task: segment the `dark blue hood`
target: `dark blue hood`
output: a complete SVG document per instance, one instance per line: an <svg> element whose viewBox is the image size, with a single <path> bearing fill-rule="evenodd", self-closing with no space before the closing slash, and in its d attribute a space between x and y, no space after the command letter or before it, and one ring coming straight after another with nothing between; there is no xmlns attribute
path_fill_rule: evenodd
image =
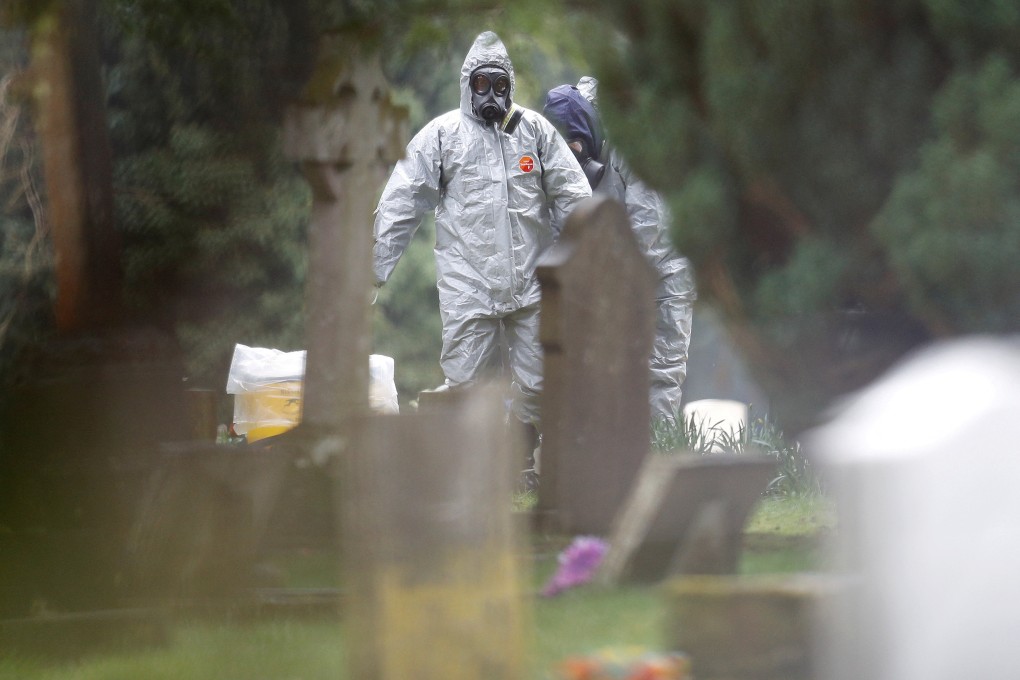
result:
<svg viewBox="0 0 1020 680"><path fill-rule="evenodd" d="M551 89L547 95L543 112L546 118L556 126L567 141L581 140L584 145L587 156L593 159L599 159L603 144L603 136L598 115L593 106L581 93L576 86L565 84Z"/></svg>

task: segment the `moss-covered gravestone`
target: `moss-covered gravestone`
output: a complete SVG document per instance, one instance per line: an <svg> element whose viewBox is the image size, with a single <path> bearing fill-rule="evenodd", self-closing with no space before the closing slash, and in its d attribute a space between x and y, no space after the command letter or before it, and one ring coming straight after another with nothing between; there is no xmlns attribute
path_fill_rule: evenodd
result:
<svg viewBox="0 0 1020 680"><path fill-rule="evenodd" d="M471 389L472 398L412 415L369 417L357 420L352 447L340 461L343 552L351 677L367 680L403 680L407 678L454 680L516 680L526 676L526 609L522 589L525 579L518 535L511 511L514 440L506 436L501 390L490 386Z"/></svg>

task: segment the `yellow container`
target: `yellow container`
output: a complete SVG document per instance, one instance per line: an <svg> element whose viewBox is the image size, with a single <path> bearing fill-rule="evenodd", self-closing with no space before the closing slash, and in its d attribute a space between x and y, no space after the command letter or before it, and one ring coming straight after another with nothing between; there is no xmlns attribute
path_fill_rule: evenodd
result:
<svg viewBox="0 0 1020 680"><path fill-rule="evenodd" d="M249 443L288 431L300 423L302 412L302 380L289 380L262 385L252 391L235 395L234 430L239 434L245 434Z"/></svg>

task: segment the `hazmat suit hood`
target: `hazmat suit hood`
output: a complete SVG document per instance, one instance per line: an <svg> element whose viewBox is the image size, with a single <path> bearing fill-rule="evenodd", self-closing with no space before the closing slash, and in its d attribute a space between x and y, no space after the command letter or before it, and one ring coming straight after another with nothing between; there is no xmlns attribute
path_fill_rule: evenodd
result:
<svg viewBox="0 0 1020 680"><path fill-rule="evenodd" d="M597 93L598 83L597 79L591 76L582 76L576 86L582 96L586 99L597 109Z"/></svg>
<svg viewBox="0 0 1020 680"><path fill-rule="evenodd" d="M513 100L516 88L515 74L511 60L504 44L498 36L492 31L486 31L478 35L468 52L462 66L460 76L460 110L467 115L482 120L473 110L470 86L470 76L479 67L485 65L497 66L504 69L508 72L511 83L510 87L509 100Z"/></svg>

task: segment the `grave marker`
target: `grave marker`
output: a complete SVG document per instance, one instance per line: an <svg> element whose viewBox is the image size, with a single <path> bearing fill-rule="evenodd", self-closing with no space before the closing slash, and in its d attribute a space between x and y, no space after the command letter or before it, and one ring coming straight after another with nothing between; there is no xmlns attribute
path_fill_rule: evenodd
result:
<svg viewBox="0 0 1020 680"><path fill-rule="evenodd" d="M750 511L755 506L775 471L775 461L762 457L714 454L702 456L675 452L669 454L649 453L628 499L615 521L609 540L610 549L597 577L602 583L614 585L623 581L656 581L676 574L731 574L736 572L743 541L743 529Z"/></svg>
<svg viewBox="0 0 1020 680"><path fill-rule="evenodd" d="M1012 337L972 336L934 343L900 362L873 384L843 400L831 421L806 434L805 447L823 465L840 515L833 548L838 568L855 577L825 633L825 679L946 680L953 678L1015 678L1020 670L1020 654L1015 643L1020 637L1020 532L1020 469L1015 422L1020 408L1020 348Z"/></svg>
<svg viewBox="0 0 1020 680"><path fill-rule="evenodd" d="M559 241L540 258L537 273L543 290L540 336L545 358L542 403L543 435L538 520L545 528L563 532L605 534L649 448L649 359L654 331L654 273L637 246L623 205L611 199L597 196L579 205L568 220Z"/></svg>
<svg viewBox="0 0 1020 680"><path fill-rule="evenodd" d="M346 602L351 676L366 680L403 680L410 677L428 680L511 680L526 676L525 631L526 614L521 589L524 578L511 509L514 442L505 436L502 391L490 385L471 389L473 397L447 408L437 404L428 412L397 416L376 416L355 420L353 445L339 461L342 501L342 547L348 595Z"/></svg>

